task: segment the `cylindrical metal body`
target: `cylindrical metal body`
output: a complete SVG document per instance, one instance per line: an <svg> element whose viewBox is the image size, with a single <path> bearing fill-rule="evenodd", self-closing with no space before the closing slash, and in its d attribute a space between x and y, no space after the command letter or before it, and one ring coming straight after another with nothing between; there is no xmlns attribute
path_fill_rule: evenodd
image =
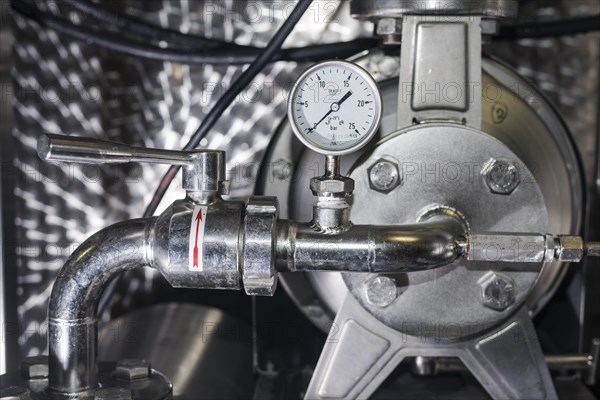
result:
<svg viewBox="0 0 600 400"><path fill-rule="evenodd" d="M313 218L311 222L312 229L319 231L321 234L328 233L340 233L347 230L351 227L351 223L350 219L351 215L351 207L346 198L342 198L319 196L316 203L313 207Z"/></svg>
<svg viewBox="0 0 600 400"><path fill-rule="evenodd" d="M162 274L173 287L182 288L238 289L242 287L241 277L240 242L243 229L243 202L226 202L220 199L208 205L204 223L203 242L203 258L201 270L196 272L190 271L189 247L195 204L183 200L176 202L160 216L157 222L154 255L157 261L157 267Z"/></svg>
<svg viewBox="0 0 600 400"><path fill-rule="evenodd" d="M592 356L585 354L568 354L566 355L551 355L545 356L545 360L547 364L549 369L556 370L564 369L585 370L590 370L592 363Z"/></svg>
<svg viewBox="0 0 600 400"><path fill-rule="evenodd" d="M488 234L470 234L468 237L466 253L466 259L470 261L513 262L541 263L553 261L555 256L554 245L554 239L551 235L531 233L502 233L501 232Z"/></svg>
<svg viewBox="0 0 600 400"><path fill-rule="evenodd" d="M587 242L585 245L585 251L587 256L600 257L600 242Z"/></svg>
<svg viewBox="0 0 600 400"><path fill-rule="evenodd" d="M590 386L596 385L597 381L598 371L598 367L600 363L600 338L593 338L592 343L590 350L589 358L591 362L590 364L590 368L587 375L585 379L586 384Z"/></svg>
<svg viewBox="0 0 600 400"><path fill-rule="evenodd" d="M340 174L340 156L326 156L325 159L325 175L328 176L332 177L339 176Z"/></svg>
<svg viewBox="0 0 600 400"><path fill-rule="evenodd" d="M183 189L189 192L201 192L218 193L223 188L219 185L225 180L225 152L213 150L199 150L188 153L192 162L184 165L182 175L183 179L182 184Z"/></svg>
<svg viewBox="0 0 600 400"><path fill-rule="evenodd" d="M279 271L343 271L366 272L392 272L425 270L452 263L461 253L459 238L467 233L461 221L449 216L435 216L429 221L417 224L393 227L381 226L357 225L342 233L334 235L325 235L316 231L308 224L299 224L289 221L282 221L278 226L277 255L277 267Z"/></svg>
<svg viewBox="0 0 600 400"><path fill-rule="evenodd" d="M413 370L420 375L432 375L440 373L462 372L466 371L466 367L458 358L438 357L434 358L424 357L417 357L415 361L415 367ZM567 370L589 371L593 364L591 355L585 354L566 354L562 355L546 355L544 359L549 369L554 371Z"/></svg>
<svg viewBox="0 0 600 400"><path fill-rule="evenodd" d="M139 219L113 225L93 235L72 254L60 272L53 287L49 305L49 386L51 391L59 393L76 393L92 389L97 386L97 330L96 311L101 294L107 282L116 275L133 268L152 264L152 235L155 219Z"/></svg>

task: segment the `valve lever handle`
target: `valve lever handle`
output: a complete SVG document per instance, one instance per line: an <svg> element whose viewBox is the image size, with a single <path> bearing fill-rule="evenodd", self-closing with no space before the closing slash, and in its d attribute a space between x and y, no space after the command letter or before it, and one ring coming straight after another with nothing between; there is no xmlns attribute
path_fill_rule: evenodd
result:
<svg viewBox="0 0 600 400"><path fill-rule="evenodd" d="M114 142L89 138L50 134L46 134L41 136L38 142L38 155L43 160L94 164L140 162L183 166L183 188L189 192L226 192L229 185L225 184L225 152L217 150L203 150L181 151L136 147Z"/></svg>
<svg viewBox="0 0 600 400"><path fill-rule="evenodd" d="M94 164L107 163L143 162L178 165L187 165L192 163L194 152L188 152L143 148L103 140L81 137L74 137L61 135L47 134L41 137L38 142L38 155L42 160L73 162Z"/></svg>

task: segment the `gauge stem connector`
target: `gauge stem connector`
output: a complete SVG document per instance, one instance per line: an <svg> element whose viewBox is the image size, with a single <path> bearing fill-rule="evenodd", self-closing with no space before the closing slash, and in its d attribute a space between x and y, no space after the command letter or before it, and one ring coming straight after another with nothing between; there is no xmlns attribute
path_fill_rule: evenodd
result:
<svg viewBox="0 0 600 400"><path fill-rule="evenodd" d="M340 156L327 155L325 158L325 173L323 176L312 178L310 182L310 189L317 198L317 202L313 208L313 218L311 222L311 226L315 231L326 234L338 234L348 231L352 225L350 221L350 213L351 207L348 201L352 196L355 184L353 179L340 175Z"/></svg>
<svg viewBox="0 0 600 400"><path fill-rule="evenodd" d="M325 155L325 176L334 177L339 177L340 175L340 156L329 155Z"/></svg>

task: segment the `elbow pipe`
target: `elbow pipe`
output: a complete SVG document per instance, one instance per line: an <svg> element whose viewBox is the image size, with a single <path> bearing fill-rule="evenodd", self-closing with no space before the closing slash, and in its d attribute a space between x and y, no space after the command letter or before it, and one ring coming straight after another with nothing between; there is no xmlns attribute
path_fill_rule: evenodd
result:
<svg viewBox="0 0 600 400"><path fill-rule="evenodd" d="M69 258L64 266L60 271L53 287L49 303L49 389L51 393L62 394L70 394L89 391L97 387L97 308L100 297L107 283L118 274L142 266L153 266L152 247L155 218L133 220L116 224L101 230L83 243Z"/></svg>
<svg viewBox="0 0 600 400"><path fill-rule="evenodd" d="M464 236L468 233L464 222L453 216L441 214L431 217L428 221L402 226L383 226L355 225L345 232L334 235L324 235L316 231L308 224L297 224L292 221L280 221L276 251L276 267L279 272L290 271L324 271L375 272L379 273L417 271L439 267L454 262L463 252Z"/></svg>

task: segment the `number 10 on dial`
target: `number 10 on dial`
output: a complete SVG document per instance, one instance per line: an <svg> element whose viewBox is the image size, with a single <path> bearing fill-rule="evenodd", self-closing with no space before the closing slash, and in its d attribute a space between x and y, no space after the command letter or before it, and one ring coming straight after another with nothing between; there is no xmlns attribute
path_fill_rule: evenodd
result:
<svg viewBox="0 0 600 400"><path fill-rule="evenodd" d="M382 99L376 83L367 71L355 64L349 62L336 60L323 62L313 66L304 72L295 83L288 102L288 115L294 132L301 142L314 151L327 155L339 155L351 153L365 146L376 133L381 121L382 111Z"/></svg>

